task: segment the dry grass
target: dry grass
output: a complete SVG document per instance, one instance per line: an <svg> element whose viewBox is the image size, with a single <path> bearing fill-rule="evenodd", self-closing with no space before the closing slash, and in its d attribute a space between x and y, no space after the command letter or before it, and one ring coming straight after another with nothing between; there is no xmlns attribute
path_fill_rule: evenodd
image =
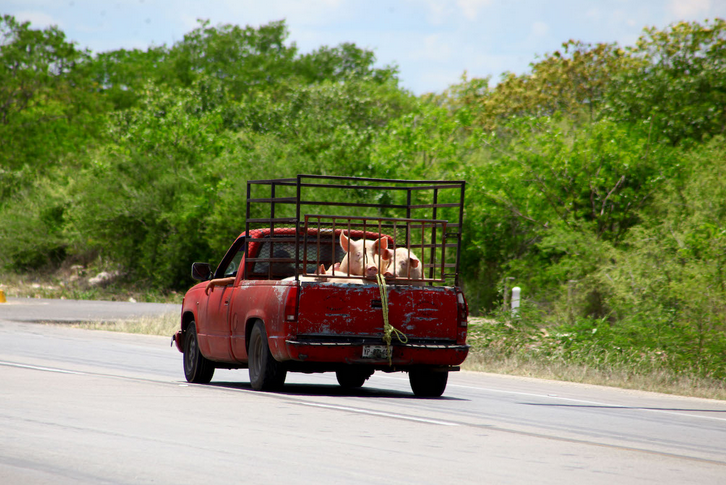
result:
<svg viewBox="0 0 726 485"><path fill-rule="evenodd" d="M596 367L562 358L556 359L535 351L536 347L517 337L516 333L502 331L495 320L478 317L470 317L468 343L472 346L468 357L462 367L467 370L573 382L663 393L685 396L726 400L726 381L700 377L687 373L678 373L672 370L662 368L646 371L638 362L625 360L607 366L602 364Z"/></svg>
<svg viewBox="0 0 726 485"><path fill-rule="evenodd" d="M120 280L106 285L92 286L88 280L98 272L87 272L65 268L60 268L53 272L38 271L31 274L20 275L12 272L0 272L0 289L4 292L6 297L87 300L126 301L153 302L162 303L180 303L183 295L177 292L161 292L151 290L143 285L134 285Z"/></svg>
<svg viewBox="0 0 726 485"><path fill-rule="evenodd" d="M462 368L466 370L574 382L686 396L713 399L726 400L726 385L723 381L678 375L672 372L658 371L645 375L632 373L625 369L610 370L606 372L580 365L558 362L554 363L548 360L539 360L525 359L515 356L504 357L493 353L475 351L470 353Z"/></svg>
<svg viewBox="0 0 726 485"><path fill-rule="evenodd" d="M158 316L141 317L134 319L115 321L87 322L80 322L63 326L70 326L74 328L78 328L127 333L154 335L170 336L178 330L180 325L179 315L176 311Z"/></svg>

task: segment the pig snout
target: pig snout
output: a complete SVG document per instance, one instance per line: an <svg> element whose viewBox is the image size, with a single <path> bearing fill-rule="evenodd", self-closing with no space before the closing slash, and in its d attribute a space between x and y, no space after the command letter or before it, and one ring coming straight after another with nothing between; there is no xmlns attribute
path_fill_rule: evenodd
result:
<svg viewBox="0 0 726 485"><path fill-rule="evenodd" d="M365 276L370 278L374 278L378 274L378 270L375 264L368 264L365 271Z"/></svg>

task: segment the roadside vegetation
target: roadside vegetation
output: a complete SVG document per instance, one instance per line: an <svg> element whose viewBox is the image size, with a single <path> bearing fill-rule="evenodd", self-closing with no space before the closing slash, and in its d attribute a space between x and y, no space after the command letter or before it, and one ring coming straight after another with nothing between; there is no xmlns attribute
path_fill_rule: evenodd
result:
<svg viewBox="0 0 726 485"><path fill-rule="evenodd" d="M726 380L705 376L694 370L676 368L669 363L663 352L636 348L608 348L578 332L563 332L560 327L553 333L530 324L524 319L512 319L500 314L498 318L474 317L470 319L468 342L472 347L462 369L469 370L565 381L704 398L726 400Z"/></svg>
<svg viewBox="0 0 726 485"><path fill-rule="evenodd" d="M180 317L179 313L173 312L157 316L148 316L131 319L110 321L88 322L79 322L68 324L61 324L74 328L80 328L94 330L99 330L115 332L164 336L170 337L178 331L180 326Z"/></svg>
<svg viewBox="0 0 726 485"><path fill-rule="evenodd" d="M74 265L74 268L44 268L36 271L19 273L11 271L0 272L0 288L7 297L24 298L40 298L82 300L94 300L169 303L181 303L183 296L183 292L170 289L151 288L139 282L130 281L122 276L116 276L107 272L100 272ZM104 275L108 275L108 279L103 279Z"/></svg>
<svg viewBox="0 0 726 485"><path fill-rule="evenodd" d="M667 380L696 388L706 384L722 392L726 374L726 70L726 22L722 19L674 24L662 30L646 29L634 47L566 41L561 49L533 60L528 74L505 73L497 81L464 77L443 94L414 96L400 86L396 66L376 66L374 53L349 43L300 54L282 21L258 27L201 24L173 45L93 54L68 41L60 28L35 29L6 15L0 22L0 276L6 295L174 301L190 284L189 269L193 260L214 262L243 229L246 180L303 173L394 178L467 180L462 276L472 315L484 318L471 327L471 343L484 369L516 373L532 362L556 378L579 380L589 373L624 376L624 382ZM503 310L507 288L520 286L524 304L516 320ZM583 370L579 374L557 370L567 367Z"/></svg>

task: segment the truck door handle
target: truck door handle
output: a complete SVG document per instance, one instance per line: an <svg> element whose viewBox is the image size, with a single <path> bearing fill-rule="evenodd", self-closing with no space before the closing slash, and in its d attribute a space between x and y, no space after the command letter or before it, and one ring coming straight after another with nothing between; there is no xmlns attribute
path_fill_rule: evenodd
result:
<svg viewBox="0 0 726 485"><path fill-rule="evenodd" d="M371 308L376 309L382 309L382 301L380 300L372 300L371 303Z"/></svg>

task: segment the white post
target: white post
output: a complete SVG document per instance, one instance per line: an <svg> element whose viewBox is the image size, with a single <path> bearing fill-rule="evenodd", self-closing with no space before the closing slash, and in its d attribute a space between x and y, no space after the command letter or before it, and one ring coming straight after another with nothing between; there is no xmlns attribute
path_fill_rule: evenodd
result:
<svg viewBox="0 0 726 485"><path fill-rule="evenodd" d="M509 289L508 284L509 282L514 280L516 278L512 277L505 277L503 281L504 287L503 293L504 297L504 301L503 308L504 310L510 304L509 299Z"/></svg>
<svg viewBox="0 0 726 485"><path fill-rule="evenodd" d="M518 313L519 308L520 304L520 295L521 291L520 287L514 287L512 290L512 299L511 306L512 316L516 316Z"/></svg>

